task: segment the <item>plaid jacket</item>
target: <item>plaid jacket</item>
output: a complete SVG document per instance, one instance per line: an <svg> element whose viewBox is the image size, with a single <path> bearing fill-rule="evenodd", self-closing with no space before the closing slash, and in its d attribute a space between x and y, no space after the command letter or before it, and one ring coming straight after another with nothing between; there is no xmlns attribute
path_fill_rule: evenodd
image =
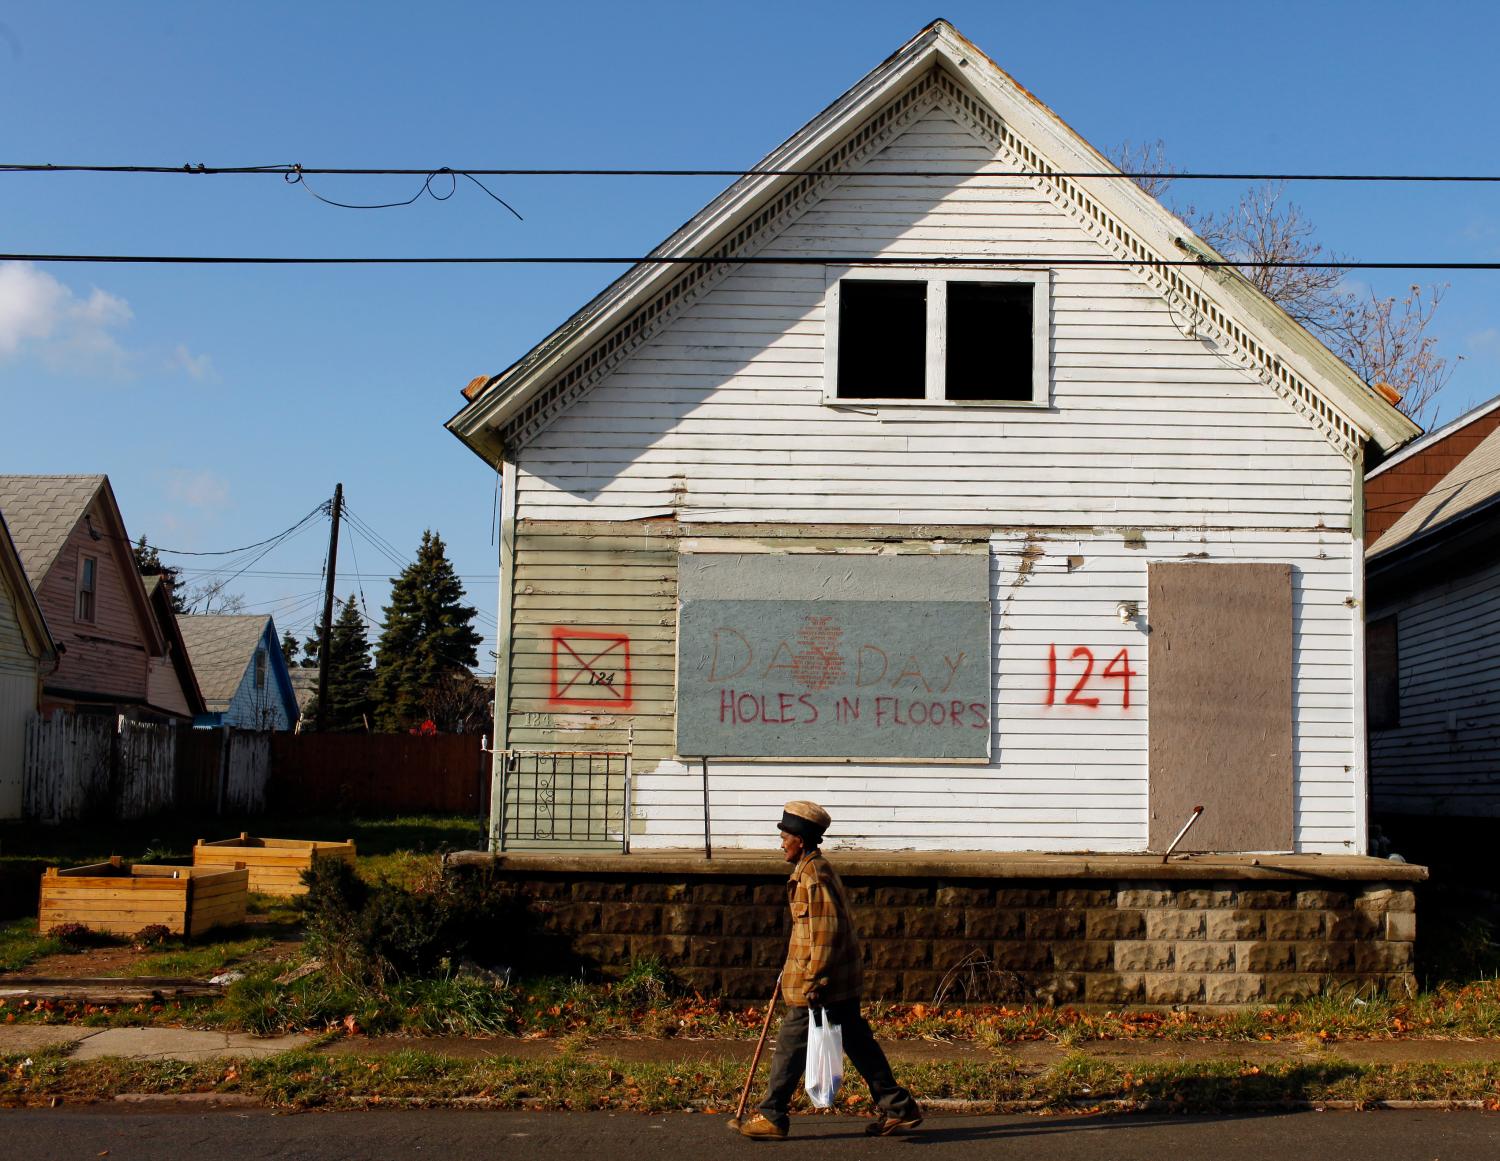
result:
<svg viewBox="0 0 1500 1161"><path fill-rule="evenodd" d="M783 996L788 1006L807 1006L809 989L815 989L822 1004L860 999L862 988L862 974L859 941L850 916L845 889L836 871L817 849L803 856L787 881L792 923L792 933L781 982Z"/></svg>

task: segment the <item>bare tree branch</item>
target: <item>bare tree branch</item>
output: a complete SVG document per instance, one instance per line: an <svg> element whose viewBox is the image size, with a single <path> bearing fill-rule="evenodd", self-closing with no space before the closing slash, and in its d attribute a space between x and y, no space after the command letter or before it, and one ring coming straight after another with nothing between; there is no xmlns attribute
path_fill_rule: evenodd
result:
<svg viewBox="0 0 1500 1161"><path fill-rule="evenodd" d="M1132 179L1147 195L1159 200L1166 194L1171 185L1171 178L1167 176L1138 176L1143 174L1164 175L1177 171L1166 160L1164 141L1159 138L1154 141L1138 144L1127 139L1107 154L1108 158L1121 172L1133 175Z"/></svg>
<svg viewBox="0 0 1500 1161"><path fill-rule="evenodd" d="M1446 386L1462 356L1451 362L1436 352L1437 338L1427 332L1437 309L1448 289L1447 285L1424 287L1413 283L1403 298L1376 296L1372 291L1367 300L1352 301L1344 327L1342 344L1330 343L1337 354L1369 384L1387 383L1403 393L1399 408L1419 423L1425 423L1440 391Z"/></svg>
<svg viewBox="0 0 1500 1161"><path fill-rule="evenodd" d="M1313 334L1369 384L1387 384L1401 394L1400 409L1421 424L1434 409L1436 398L1453 374L1456 363L1439 354L1430 327L1448 286L1411 286L1404 298L1355 293L1346 287L1342 256L1327 250L1315 237L1315 226L1295 203L1285 199L1283 183L1264 183L1248 190L1233 209L1223 213L1203 212L1191 205L1180 215L1213 248L1235 264L1252 284ZM1165 160L1165 146L1160 140L1140 147L1125 141L1110 157L1123 172L1174 172ZM1171 182L1165 178L1136 178L1137 184L1152 197L1160 197Z"/></svg>

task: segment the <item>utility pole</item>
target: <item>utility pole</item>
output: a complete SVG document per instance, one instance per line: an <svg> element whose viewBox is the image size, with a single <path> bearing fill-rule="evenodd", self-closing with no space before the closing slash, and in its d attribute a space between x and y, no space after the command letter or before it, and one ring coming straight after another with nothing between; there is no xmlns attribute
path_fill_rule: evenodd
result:
<svg viewBox="0 0 1500 1161"><path fill-rule="evenodd" d="M320 632L316 727L318 732L324 732L328 718L327 701L332 611L336 578L336 565L339 527L342 507L342 482L336 484L331 506L331 527L322 623Z"/></svg>

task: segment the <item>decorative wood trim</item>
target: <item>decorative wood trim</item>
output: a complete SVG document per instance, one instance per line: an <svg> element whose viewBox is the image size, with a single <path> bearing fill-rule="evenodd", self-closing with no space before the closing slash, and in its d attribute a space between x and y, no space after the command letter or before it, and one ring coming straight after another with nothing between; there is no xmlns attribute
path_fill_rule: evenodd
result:
<svg viewBox="0 0 1500 1161"><path fill-rule="evenodd" d="M723 262L695 264L686 268L666 289L634 313L519 411L502 431L503 443L512 456L620 364L624 359L730 271L736 258L752 253L779 234L790 221L819 199L831 185L848 177L847 169L885 146L890 139L933 106L940 70L934 68L892 101L844 143L805 168L831 171L821 176L807 176L793 180L782 193L712 249L725 257Z"/></svg>
<svg viewBox="0 0 1500 1161"><path fill-rule="evenodd" d="M1359 429L1289 369L1184 275L1185 268L1152 265L1161 258L1096 200L1078 180L1058 175L1054 166L1017 134L981 100L964 89L944 72L937 77L937 89L958 119L997 148L1015 168L1047 176L1031 179L1100 243L1123 259L1141 263L1130 268L1171 303L1194 316L1200 329L1228 347L1235 359L1312 424L1340 454L1353 462L1363 442Z"/></svg>

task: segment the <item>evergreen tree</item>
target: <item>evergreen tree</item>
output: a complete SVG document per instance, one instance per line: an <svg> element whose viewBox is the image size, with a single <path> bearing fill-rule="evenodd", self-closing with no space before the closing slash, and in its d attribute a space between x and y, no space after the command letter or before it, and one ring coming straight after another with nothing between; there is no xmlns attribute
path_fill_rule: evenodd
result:
<svg viewBox="0 0 1500 1161"><path fill-rule="evenodd" d="M180 590L181 583L180 568L165 564L161 559L157 548L148 544L146 536L142 534L132 549L138 571L142 577L159 576L168 586L173 612L178 615L185 615L190 611Z"/></svg>
<svg viewBox="0 0 1500 1161"><path fill-rule="evenodd" d="M297 655L300 648L295 636L290 630L283 630L280 646L287 669L295 668Z"/></svg>
<svg viewBox="0 0 1500 1161"><path fill-rule="evenodd" d="M328 732L364 732L371 707L371 686L374 675L369 658L369 647L364 621L352 595L341 604L330 635L328 685L329 711L324 729ZM303 712L307 723L317 723L318 699L314 694Z"/></svg>
<svg viewBox="0 0 1500 1161"><path fill-rule="evenodd" d="M477 648L483 638L470 626L477 610L462 603L464 591L447 557L441 537L425 530L414 562L392 581L390 604L385 609L385 626L376 649L378 655L373 692L377 730L400 732L420 723L426 717L425 703L432 690L457 671L467 671L477 663Z"/></svg>

